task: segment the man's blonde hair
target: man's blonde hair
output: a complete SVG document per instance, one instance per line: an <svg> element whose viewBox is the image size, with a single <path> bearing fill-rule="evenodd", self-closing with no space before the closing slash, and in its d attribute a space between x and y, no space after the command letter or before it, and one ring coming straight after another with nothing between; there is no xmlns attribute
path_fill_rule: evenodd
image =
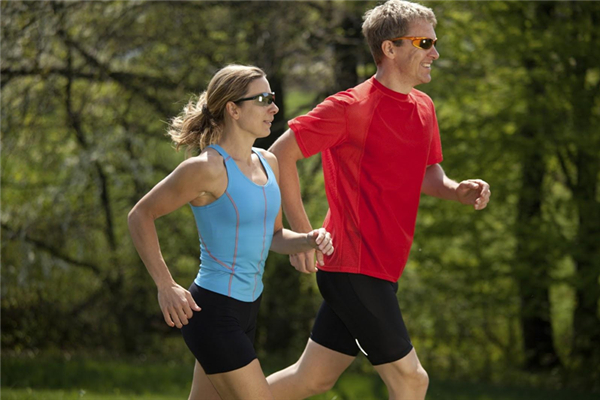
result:
<svg viewBox="0 0 600 400"><path fill-rule="evenodd" d="M381 47L383 41L398 37L406 36L410 23L417 20L424 20L431 23L434 28L438 22L432 10L419 4L400 0L388 0L388 1L366 12L364 16L364 21L362 27L362 31L367 41L376 64L380 64L384 56ZM403 41L399 41L394 43L399 47Z"/></svg>

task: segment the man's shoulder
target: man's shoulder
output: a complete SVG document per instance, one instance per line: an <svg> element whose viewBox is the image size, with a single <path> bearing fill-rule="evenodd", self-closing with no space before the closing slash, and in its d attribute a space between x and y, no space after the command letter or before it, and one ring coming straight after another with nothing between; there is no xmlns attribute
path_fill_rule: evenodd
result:
<svg viewBox="0 0 600 400"><path fill-rule="evenodd" d="M410 93L411 96L416 100L425 103L429 104L433 104L433 102L430 96L423 92L417 89L413 88L413 89Z"/></svg>
<svg viewBox="0 0 600 400"><path fill-rule="evenodd" d="M377 93L373 89L373 85L370 78L369 79L353 87L330 96L326 100L332 101L345 106L351 106L356 105L362 103L372 97L373 93Z"/></svg>

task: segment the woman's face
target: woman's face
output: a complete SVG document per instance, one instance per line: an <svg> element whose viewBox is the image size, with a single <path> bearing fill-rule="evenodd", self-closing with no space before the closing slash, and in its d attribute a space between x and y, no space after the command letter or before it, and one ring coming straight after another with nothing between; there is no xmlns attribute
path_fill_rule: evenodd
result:
<svg viewBox="0 0 600 400"><path fill-rule="evenodd" d="M244 99L253 98L245 101L237 102L240 114L236 124L243 130L249 132L257 138L267 137L271 131L271 127L275 114L280 110L270 96L271 88L265 77L252 81L243 97ZM263 93L268 95L262 97ZM267 104L271 101L271 104Z"/></svg>

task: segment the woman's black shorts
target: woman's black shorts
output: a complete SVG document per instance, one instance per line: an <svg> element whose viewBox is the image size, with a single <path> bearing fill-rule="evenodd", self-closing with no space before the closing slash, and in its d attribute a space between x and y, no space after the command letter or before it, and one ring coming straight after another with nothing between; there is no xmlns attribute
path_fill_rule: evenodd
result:
<svg viewBox="0 0 600 400"><path fill-rule="evenodd" d="M317 283L324 299L315 321L311 335L313 341L332 350L355 357L360 349L374 366L396 361L407 355L413 348L403 320L396 295L399 284L368 276L348 273L328 272L320 270L317 273Z"/></svg>
<svg viewBox="0 0 600 400"><path fill-rule="evenodd" d="M238 369L247 365L257 357L253 345L256 329L257 317L262 296L253 302L243 302L202 288L193 283L188 290L201 310L193 313L193 317L189 320L188 325L184 325L181 330L185 342L206 373L213 374L227 372Z"/></svg>

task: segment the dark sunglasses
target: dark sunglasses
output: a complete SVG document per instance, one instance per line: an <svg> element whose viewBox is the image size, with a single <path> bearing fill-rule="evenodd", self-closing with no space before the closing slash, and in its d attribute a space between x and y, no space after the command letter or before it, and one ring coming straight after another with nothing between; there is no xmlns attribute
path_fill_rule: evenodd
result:
<svg viewBox="0 0 600 400"><path fill-rule="evenodd" d="M265 107L274 103L275 99L275 94L274 92L268 93L265 92L251 97L244 98L234 101L234 103L253 100L257 104L261 106L265 106Z"/></svg>
<svg viewBox="0 0 600 400"><path fill-rule="evenodd" d="M400 40L411 40L414 47L416 47L424 50L428 50L435 46L437 42L437 38L433 39L425 37L397 37L399 38L389 39L393 42Z"/></svg>

